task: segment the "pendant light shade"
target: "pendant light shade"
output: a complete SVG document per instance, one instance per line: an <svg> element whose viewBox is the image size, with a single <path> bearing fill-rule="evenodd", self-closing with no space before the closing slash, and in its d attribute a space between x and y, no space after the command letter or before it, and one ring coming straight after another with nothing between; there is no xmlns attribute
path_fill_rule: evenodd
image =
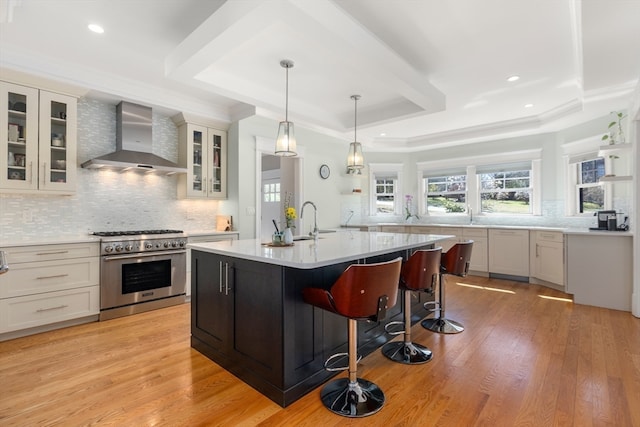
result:
<svg viewBox="0 0 640 427"><path fill-rule="evenodd" d="M294 131L294 124L288 121L288 70L294 66L293 60L281 60L280 64L286 71L286 93L285 116L285 121L280 122L277 138L276 140L275 155L280 156L296 156L296 141Z"/></svg>
<svg viewBox="0 0 640 427"><path fill-rule="evenodd" d="M348 156L347 159L347 172L352 173L359 174L364 167L364 159L362 151L362 146L360 142L357 142L357 102L360 98L360 95L352 95L351 97L354 101L355 106L354 121L354 141L350 143Z"/></svg>

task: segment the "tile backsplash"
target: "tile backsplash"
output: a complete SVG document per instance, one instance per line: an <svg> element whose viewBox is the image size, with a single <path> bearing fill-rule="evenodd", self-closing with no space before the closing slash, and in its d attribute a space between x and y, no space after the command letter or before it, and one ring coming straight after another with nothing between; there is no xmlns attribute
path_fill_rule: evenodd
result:
<svg viewBox="0 0 640 427"><path fill-rule="evenodd" d="M78 159L77 190L74 196L62 196L31 194L0 194L0 244L10 244L13 239L64 236L75 236L95 231L161 228L189 230L215 229L215 218L221 202L204 200L182 200L177 198L177 176L163 176L130 171L125 173L80 168L80 164L92 158L115 151L116 135L116 106L94 99L80 99L78 103ZM176 163L178 155L178 130L170 117L153 112L153 153Z"/></svg>

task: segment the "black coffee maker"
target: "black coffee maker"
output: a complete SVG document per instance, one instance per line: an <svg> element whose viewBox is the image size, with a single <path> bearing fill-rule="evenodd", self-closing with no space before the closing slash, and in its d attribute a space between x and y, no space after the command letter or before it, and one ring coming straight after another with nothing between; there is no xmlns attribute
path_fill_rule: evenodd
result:
<svg viewBox="0 0 640 427"><path fill-rule="evenodd" d="M592 230L622 231L627 230L626 217L624 222L618 223L617 216L623 214L617 214L615 210L602 210L604 211L599 211L594 214L597 218L597 228L589 228Z"/></svg>
<svg viewBox="0 0 640 427"><path fill-rule="evenodd" d="M610 224L609 220L612 219L613 221L612 226L614 231L617 227L616 221L617 223L616 210L604 210L602 211L598 211L596 215L597 215L598 219L598 230L608 230Z"/></svg>

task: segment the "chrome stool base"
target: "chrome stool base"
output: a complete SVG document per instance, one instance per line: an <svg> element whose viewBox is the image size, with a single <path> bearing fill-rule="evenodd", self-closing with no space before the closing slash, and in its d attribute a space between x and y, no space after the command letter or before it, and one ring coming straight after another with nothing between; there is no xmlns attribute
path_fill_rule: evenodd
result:
<svg viewBox="0 0 640 427"><path fill-rule="evenodd" d="M431 360L433 355L431 350L424 346L415 343L400 341L395 342L389 342L382 347L382 353L388 358L396 362L407 364L420 364L428 362Z"/></svg>
<svg viewBox="0 0 640 427"><path fill-rule="evenodd" d="M434 332L448 334L453 334L462 332L464 329L463 325L455 321L447 319L437 318L429 318L431 319L426 319L421 322L422 326L427 329Z"/></svg>
<svg viewBox="0 0 640 427"><path fill-rule="evenodd" d="M359 378L353 383L347 378L341 378L332 381L323 387L321 394L321 399L325 407L331 411L339 415L349 417L365 417L376 413L383 407L385 400L384 392L375 384L367 380Z"/></svg>

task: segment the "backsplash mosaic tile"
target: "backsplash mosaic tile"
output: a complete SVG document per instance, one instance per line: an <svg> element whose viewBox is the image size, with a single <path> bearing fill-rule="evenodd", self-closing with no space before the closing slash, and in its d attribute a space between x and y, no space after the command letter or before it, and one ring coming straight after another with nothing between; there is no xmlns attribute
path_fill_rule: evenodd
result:
<svg viewBox="0 0 640 427"><path fill-rule="evenodd" d="M95 231L155 228L173 228L188 231L215 229L215 217L223 201L177 200L177 176L161 176L130 171L124 173L80 168L80 164L89 159L114 151L116 138L116 106L94 99L80 99L78 103L78 178L76 195L70 196L59 196L23 194L0 194L0 246L25 237L30 238L65 236L75 236ZM153 112L153 152L176 163L178 154L178 131L170 117Z"/></svg>

